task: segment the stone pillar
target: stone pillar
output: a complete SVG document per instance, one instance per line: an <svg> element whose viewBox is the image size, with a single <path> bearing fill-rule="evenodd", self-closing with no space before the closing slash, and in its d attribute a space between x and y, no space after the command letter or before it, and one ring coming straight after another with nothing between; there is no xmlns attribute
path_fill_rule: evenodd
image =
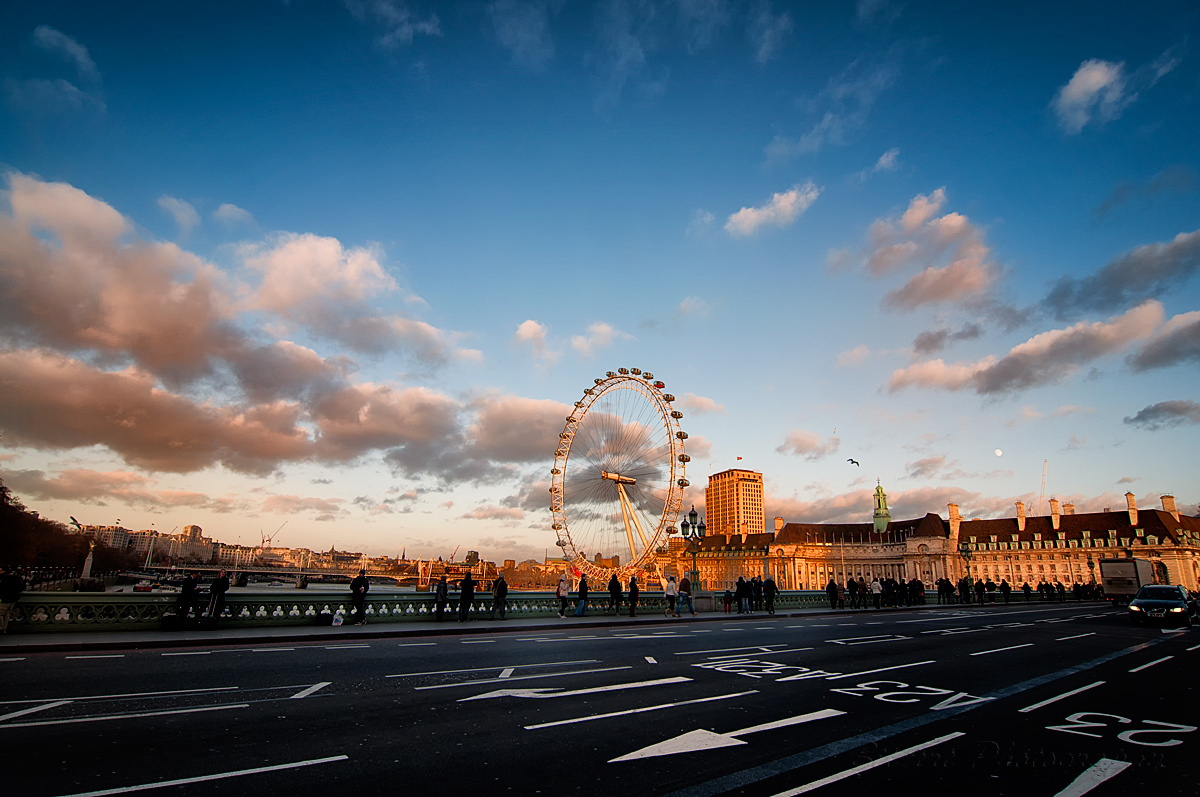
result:
<svg viewBox="0 0 1200 797"><path fill-rule="evenodd" d="M1053 529L1058 530L1060 525L1059 501L1053 498L1049 501L1051 516L1051 521Z"/></svg>
<svg viewBox="0 0 1200 797"><path fill-rule="evenodd" d="M1180 516L1176 504L1174 496L1169 494L1160 496L1163 510L1173 516L1178 523Z"/></svg>
<svg viewBox="0 0 1200 797"><path fill-rule="evenodd" d="M1136 496L1131 492L1127 492L1125 496L1127 500L1127 509L1131 526L1137 526L1138 520L1138 512L1136 504Z"/></svg>
<svg viewBox="0 0 1200 797"><path fill-rule="evenodd" d="M1025 506L1023 502L1017 501L1015 505L1016 507L1016 519L1018 531L1023 532L1025 529L1026 521Z"/></svg>

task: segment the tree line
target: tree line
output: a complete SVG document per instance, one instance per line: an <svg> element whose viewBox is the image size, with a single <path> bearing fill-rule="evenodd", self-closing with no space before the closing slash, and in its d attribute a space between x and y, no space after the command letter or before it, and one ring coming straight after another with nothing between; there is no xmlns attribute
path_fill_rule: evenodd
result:
<svg viewBox="0 0 1200 797"><path fill-rule="evenodd" d="M81 569L89 551L89 539L80 534L74 533L63 523L43 518L28 509L0 479L0 563L13 567ZM97 542L93 554L93 572L104 572L137 567L137 557L132 553L115 549Z"/></svg>

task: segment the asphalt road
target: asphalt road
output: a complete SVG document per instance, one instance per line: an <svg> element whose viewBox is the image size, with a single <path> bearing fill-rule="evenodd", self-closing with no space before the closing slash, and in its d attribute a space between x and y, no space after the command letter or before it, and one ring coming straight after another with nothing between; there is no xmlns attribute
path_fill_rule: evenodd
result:
<svg viewBox="0 0 1200 797"><path fill-rule="evenodd" d="M1200 702L1195 685L1200 656L1200 632L1136 628L1106 604L1033 604L874 613L681 620L634 627L584 628L564 619L537 629L451 636L299 642L258 646L38 653L0 658L0 737L6 793L26 795L153 793L325 795L355 788L365 793L783 795L817 793L1019 795L1194 795L1200 792Z"/></svg>

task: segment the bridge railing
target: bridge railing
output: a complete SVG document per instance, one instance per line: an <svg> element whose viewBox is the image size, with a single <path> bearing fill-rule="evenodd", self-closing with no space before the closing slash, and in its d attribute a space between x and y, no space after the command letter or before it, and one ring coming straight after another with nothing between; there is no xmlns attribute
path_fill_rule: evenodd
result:
<svg viewBox="0 0 1200 797"><path fill-rule="evenodd" d="M175 627L176 593L101 593L25 592L13 608L8 633L32 633L154 629ZM221 627L290 626L328 624L334 616L348 617L353 610L349 594L300 591L286 593L276 590L260 592L228 592L220 621ZM436 603L431 593L387 593L367 594L366 618L369 623L399 623L434 620ZM550 592L509 592L506 602L509 618L552 617L559 611L560 601ZM782 591L775 601L776 610L823 608L829 606L824 591ZM662 592L641 592L637 612L648 614L665 611L667 603ZM476 593L468 616L472 619L488 619L494 602L491 593ZM589 599L589 614L601 614L610 609L608 593L592 593ZM720 592L709 600L697 595L697 610L725 612ZM452 593L444 610L447 621L457 617L462 596ZM201 593L198 611L207 608L208 595ZM936 602L936 593L927 593L927 602ZM627 599L622 601L621 613L628 613ZM577 604L574 594L569 601L572 612Z"/></svg>

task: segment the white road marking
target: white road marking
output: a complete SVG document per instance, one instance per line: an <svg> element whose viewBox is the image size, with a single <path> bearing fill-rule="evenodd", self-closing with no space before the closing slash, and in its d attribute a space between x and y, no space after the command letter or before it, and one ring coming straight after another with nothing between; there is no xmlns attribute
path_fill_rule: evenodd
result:
<svg viewBox="0 0 1200 797"><path fill-rule="evenodd" d="M456 702L466 702L483 699L489 699L501 697L510 697L542 699L565 697L572 697L581 695L673 684L687 682L691 682L691 678L677 676L673 677L638 682L634 682L571 690L561 690L557 688L505 689L460 699Z"/></svg>
<svg viewBox="0 0 1200 797"><path fill-rule="evenodd" d="M787 653L809 651L815 649L811 647L796 648L780 650L759 651L766 654L768 652L772 655L778 655ZM740 659L744 658L746 654L743 653L739 654L730 654L719 656L713 656L705 657L710 660L733 659Z"/></svg>
<svg viewBox="0 0 1200 797"><path fill-rule="evenodd" d="M287 764L275 765L175 780L73 794L64 797L100 797L125 793L170 787L256 774L279 771L339 761L348 760L348 756L340 755L326 758L303 761Z"/></svg>
<svg viewBox="0 0 1200 797"><path fill-rule="evenodd" d="M67 719L35 721L0 725L1 729L70 724L126 719L153 717L181 714L188 714L242 708L248 708L250 704L226 704L216 706L168 710L151 712L83 717Z"/></svg>
<svg viewBox="0 0 1200 797"><path fill-rule="evenodd" d="M423 642L419 643L400 643L396 646L401 647L431 646L434 646L438 643L432 642Z"/></svg>
<svg viewBox="0 0 1200 797"><path fill-rule="evenodd" d="M16 711L8 714L0 715L0 722L22 716L70 704L73 701L65 700L48 703Z"/></svg>
<svg viewBox="0 0 1200 797"><path fill-rule="evenodd" d="M1196 645L1186 649L1188 652L1200 649L1200 645Z"/></svg>
<svg viewBox="0 0 1200 797"><path fill-rule="evenodd" d="M732 648L677 652L673 655L696 655L716 653L734 653L740 651L751 651L765 653L772 652L772 648L784 648L788 646L784 643L779 643L775 644Z"/></svg>
<svg viewBox="0 0 1200 797"><path fill-rule="evenodd" d="M1157 664L1174 658L1174 656L1166 656L1129 670L1127 671L1130 673L1139 672Z"/></svg>
<svg viewBox="0 0 1200 797"><path fill-rule="evenodd" d="M164 653L160 654L165 657L168 656L187 656L210 655L212 651L195 651L193 652L184 652Z"/></svg>
<svg viewBox="0 0 1200 797"><path fill-rule="evenodd" d="M809 792L824 786L889 763L909 755L965 735L965 732L955 732L903 750L902 750L867 763L775 795L773 797L790 797Z"/></svg>
<svg viewBox="0 0 1200 797"><path fill-rule="evenodd" d="M1055 641L1063 641L1072 640L1089 636L1095 635L1095 632L1090 632L1056 639Z"/></svg>
<svg viewBox="0 0 1200 797"><path fill-rule="evenodd" d="M1065 789L1057 793L1054 797L1078 797L1090 791L1103 782L1113 777L1132 765L1130 763L1107 758L1103 758L1090 768L1082 773Z"/></svg>
<svg viewBox="0 0 1200 797"><path fill-rule="evenodd" d="M4 658L0 658L0 662L7 662L24 661L26 657L8 657Z"/></svg>
<svg viewBox="0 0 1200 797"><path fill-rule="evenodd" d="M620 666L618 667L600 668L596 669L555 673L550 673L512 677L505 679L496 678L417 687L413 687L416 691L481 685L485 684L544 678L548 678L632 669L630 666Z"/></svg>
<svg viewBox="0 0 1200 797"><path fill-rule="evenodd" d="M440 671L431 671L390 675L384 676L390 678L412 677L421 676L455 674L471 672L480 672L503 669L508 665L490 667L459 669ZM512 665L513 668L551 666L566 666L580 664L598 663L598 660L577 660L575 661L553 662Z"/></svg>
<svg viewBox="0 0 1200 797"><path fill-rule="evenodd" d="M741 632L747 630L743 628L726 628L721 631L728 632Z"/></svg>
<svg viewBox="0 0 1200 797"><path fill-rule="evenodd" d="M494 643L498 640L488 639L484 639L482 640L460 640L460 644L485 644Z"/></svg>
<svg viewBox="0 0 1200 797"><path fill-rule="evenodd" d="M677 707L682 706L728 699L758 693L758 689L748 691L707 697L632 709L624 711L614 712L533 725L523 727L527 730L532 730L591 721Z"/></svg>
<svg viewBox="0 0 1200 797"><path fill-rule="evenodd" d="M140 697L153 697L236 690L241 687L231 686L229 687L218 687L135 693L125 693L59 698L61 700L80 701ZM0 705L13 704L44 703L47 699L26 699L22 700L0 701Z"/></svg>
<svg viewBox="0 0 1200 797"><path fill-rule="evenodd" d="M1001 652L1031 646L1033 646L1033 643L1025 643L1023 644L1015 645L1002 648L976 652L977 653L968 654L972 656L987 655L993 653Z"/></svg>
<svg viewBox="0 0 1200 797"><path fill-rule="evenodd" d="M1101 685L1106 681L1097 681L1089 685L1072 690L1020 709L1018 713L1028 713L1058 701L1075 695Z"/></svg>
<svg viewBox="0 0 1200 797"><path fill-rule="evenodd" d="M370 644L352 644L350 645L344 645L324 646L324 649L329 650L358 649L356 648L369 648Z"/></svg>
<svg viewBox="0 0 1200 797"><path fill-rule="evenodd" d="M74 659L100 659L123 658L125 654L94 654L90 655L72 655L64 657L69 660Z"/></svg>
<svg viewBox="0 0 1200 797"><path fill-rule="evenodd" d="M646 656L645 659L648 663L653 664L658 664L657 660L653 657L649 656Z"/></svg>
<svg viewBox="0 0 1200 797"><path fill-rule="evenodd" d="M290 699L303 699L313 694L326 686L331 685L331 682L321 682L308 687L294 695L292 695Z"/></svg>
<svg viewBox="0 0 1200 797"><path fill-rule="evenodd" d="M512 667L508 667L503 670L498 677L502 679L508 678L512 675L515 670L516 669Z"/></svg>
<svg viewBox="0 0 1200 797"><path fill-rule="evenodd" d="M846 645L850 646L911 639L911 637L900 635L876 635L863 637L826 640L824 641L828 643Z"/></svg>
<svg viewBox="0 0 1200 797"><path fill-rule="evenodd" d="M702 633L712 633L712 629L697 629L695 630L691 630L688 632L697 634Z"/></svg>
<svg viewBox="0 0 1200 797"><path fill-rule="evenodd" d="M824 709L814 712L754 726L723 734L701 729L689 732L610 760L611 763L654 757L747 744L736 737L748 734L842 715L847 712L833 709Z"/></svg>
<svg viewBox="0 0 1200 797"><path fill-rule="evenodd" d="M266 648L262 649L251 649L251 652L257 653L270 652L285 652L294 651L296 648Z"/></svg>
<svg viewBox="0 0 1200 797"><path fill-rule="evenodd" d="M923 661L874 669L853 673L832 676L828 676L827 680L836 680L844 678L852 678L875 673L924 665L937 662L934 660Z"/></svg>

